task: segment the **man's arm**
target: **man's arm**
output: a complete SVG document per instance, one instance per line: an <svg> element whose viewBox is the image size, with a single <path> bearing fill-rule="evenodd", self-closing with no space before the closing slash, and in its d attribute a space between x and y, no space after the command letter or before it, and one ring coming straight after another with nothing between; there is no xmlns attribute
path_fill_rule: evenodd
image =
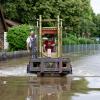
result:
<svg viewBox="0 0 100 100"><path fill-rule="evenodd" d="M36 34L35 37L35 48L38 49L38 38Z"/></svg>
<svg viewBox="0 0 100 100"><path fill-rule="evenodd" d="M27 47L27 51L30 52L30 39L28 37L26 41Z"/></svg>
<svg viewBox="0 0 100 100"><path fill-rule="evenodd" d="M30 52L29 45L29 43L27 43L27 51Z"/></svg>

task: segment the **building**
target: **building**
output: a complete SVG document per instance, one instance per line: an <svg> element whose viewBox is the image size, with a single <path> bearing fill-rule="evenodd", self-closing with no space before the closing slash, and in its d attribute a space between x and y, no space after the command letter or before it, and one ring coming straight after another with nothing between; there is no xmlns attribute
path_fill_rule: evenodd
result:
<svg viewBox="0 0 100 100"><path fill-rule="evenodd" d="M3 11L2 13L2 8L0 8L0 51L2 49L6 49L8 44L7 43L6 38L8 27L10 27L15 26L20 24L15 22L14 22L10 20L4 18Z"/></svg>
<svg viewBox="0 0 100 100"><path fill-rule="evenodd" d="M7 30L7 26L2 12L2 9L0 7L0 49L3 49L4 47L4 32L8 31Z"/></svg>

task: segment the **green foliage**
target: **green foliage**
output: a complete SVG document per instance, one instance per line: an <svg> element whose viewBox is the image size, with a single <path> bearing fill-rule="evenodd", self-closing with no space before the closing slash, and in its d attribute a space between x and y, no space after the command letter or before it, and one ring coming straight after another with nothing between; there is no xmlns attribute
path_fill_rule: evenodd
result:
<svg viewBox="0 0 100 100"><path fill-rule="evenodd" d="M95 39L89 38L77 37L74 35L70 35L66 38L63 38L63 45L72 44L93 44L97 43Z"/></svg>
<svg viewBox="0 0 100 100"><path fill-rule="evenodd" d="M10 28L7 34L7 40L9 44L9 48L11 51L18 50L22 50L26 49L26 40L29 34L30 30L29 31L30 27L29 25L21 25L14 27Z"/></svg>
<svg viewBox="0 0 100 100"><path fill-rule="evenodd" d="M78 40L80 45L81 44L92 44L96 43L95 40L90 39L86 38L79 38Z"/></svg>
<svg viewBox="0 0 100 100"><path fill-rule="evenodd" d="M26 48L26 40L29 35L30 30L31 31L34 31L36 34L36 28L28 25L18 25L20 26L16 26L11 28L10 27L7 35L7 40L9 43L9 47L10 51L21 50L25 50ZM75 35L67 34L69 35L65 38L63 38L63 45L70 44L91 44L96 43L95 39L91 39L87 38L77 37ZM73 32L72 34L74 34Z"/></svg>
<svg viewBox="0 0 100 100"><path fill-rule="evenodd" d="M13 3L9 3L9 2L5 5L6 7L6 11L5 9L6 13L5 11L7 17L8 15L10 19L15 20L17 20L15 19L19 17L17 16L19 16L17 12L17 8L16 4Z"/></svg>
<svg viewBox="0 0 100 100"><path fill-rule="evenodd" d="M95 16L94 17L94 22L96 25L94 33L93 31L93 36L100 37L100 14L99 14Z"/></svg>
<svg viewBox="0 0 100 100"><path fill-rule="evenodd" d="M6 18L12 19L18 21L22 23L30 23L34 25L37 18L38 18L40 14L41 16L42 14L43 18L56 18L58 14L59 15L61 16L59 17L63 19L63 27L66 27L66 32L73 32L77 34L81 34L83 32L91 32L94 26L94 23L92 22L93 18L93 11L90 5L90 0L5 0L1 2L3 6Z"/></svg>
<svg viewBox="0 0 100 100"><path fill-rule="evenodd" d="M61 17L63 20L63 27L65 35L64 33L63 35L64 39L63 40L63 44L73 44L80 43L78 44L91 43L95 43L95 40L92 40L87 38L82 38L83 37L83 33L87 34L88 33L92 34L88 37L92 38L90 36L96 37L100 37L100 15L95 15L90 4L90 0L2 0L1 3L4 9L4 11L6 18L17 21L22 23L33 24L31 25L36 25L36 19L40 16L38 15L42 15L43 18L57 18L57 15L60 15L60 19ZM13 43L9 41L9 37L8 40L10 43L10 48L21 49L25 48L25 44L24 46L22 46L19 44L20 46L15 48ZM11 32L13 36L13 32L11 30ZM51 25L49 22L49 26ZM19 32L18 30L17 34ZM81 37L80 38L76 38L79 37ZM17 29L16 30L17 32ZM21 48L22 47L24 48Z"/></svg>

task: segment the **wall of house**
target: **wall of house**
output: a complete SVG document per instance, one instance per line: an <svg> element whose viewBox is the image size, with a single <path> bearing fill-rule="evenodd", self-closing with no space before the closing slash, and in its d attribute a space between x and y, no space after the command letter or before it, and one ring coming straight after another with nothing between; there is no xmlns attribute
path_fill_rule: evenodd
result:
<svg viewBox="0 0 100 100"><path fill-rule="evenodd" d="M7 50L9 46L9 43L7 41L7 32L4 32L4 49Z"/></svg>
<svg viewBox="0 0 100 100"><path fill-rule="evenodd" d="M0 48L3 48L4 40L4 30L1 19L0 17Z"/></svg>
<svg viewBox="0 0 100 100"><path fill-rule="evenodd" d="M0 49L3 49L4 45L4 39L3 41L4 34L2 33L0 33Z"/></svg>
<svg viewBox="0 0 100 100"><path fill-rule="evenodd" d="M0 15L0 48L3 48L4 46L4 33L5 29L4 28L4 24L2 23L1 14Z"/></svg>

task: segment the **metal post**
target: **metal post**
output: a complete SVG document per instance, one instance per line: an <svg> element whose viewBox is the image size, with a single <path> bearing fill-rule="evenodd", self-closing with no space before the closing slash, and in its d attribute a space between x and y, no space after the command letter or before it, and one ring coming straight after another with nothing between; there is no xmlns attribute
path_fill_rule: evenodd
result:
<svg viewBox="0 0 100 100"><path fill-rule="evenodd" d="M59 22L59 16L57 16L58 26L57 25L58 31L58 48L57 53L57 57L60 57L60 40L61 42L60 37L60 30L58 29L60 29L59 25L60 27Z"/></svg>
<svg viewBox="0 0 100 100"><path fill-rule="evenodd" d="M60 45L61 43L60 50L60 56L62 56L62 20L61 18L61 23L60 34L61 41L59 42L61 42Z"/></svg>
<svg viewBox="0 0 100 100"><path fill-rule="evenodd" d="M60 57L59 61L60 59L59 64L59 73L62 73L62 59Z"/></svg>
<svg viewBox="0 0 100 100"><path fill-rule="evenodd" d="M39 19L37 19L37 25L36 29L37 37L37 56L39 57L40 56L39 49Z"/></svg>
<svg viewBox="0 0 100 100"><path fill-rule="evenodd" d="M37 18L37 29L39 26L39 21L38 23L39 20Z"/></svg>
<svg viewBox="0 0 100 100"><path fill-rule="evenodd" d="M41 24L42 20L42 16L40 14L39 19L39 56L42 57L42 22Z"/></svg>

